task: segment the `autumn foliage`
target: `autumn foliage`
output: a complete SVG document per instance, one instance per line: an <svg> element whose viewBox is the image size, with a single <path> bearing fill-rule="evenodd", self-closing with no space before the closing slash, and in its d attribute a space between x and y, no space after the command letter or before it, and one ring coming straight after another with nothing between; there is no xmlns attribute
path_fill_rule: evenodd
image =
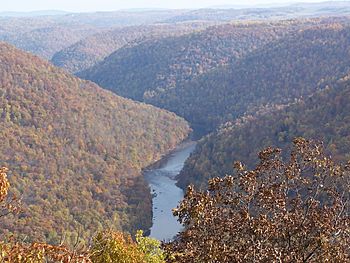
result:
<svg viewBox="0 0 350 263"><path fill-rule="evenodd" d="M190 130L186 122L175 115L148 105L133 102L103 90L95 85L76 78L40 59L4 43L0 43L0 136L1 140L0 157L1 165L11 168L8 177L12 187L12 192L21 198L24 205L21 215L16 219L10 216L3 218L0 230L0 235L17 234L32 241L58 244L64 235L66 243L74 244L79 232L82 240L87 240L97 231L107 228L134 233L138 229L147 230L151 224L151 195L147 184L141 174L142 169L153 163L187 137Z"/></svg>
<svg viewBox="0 0 350 263"><path fill-rule="evenodd" d="M0 239L0 262L11 262L15 263L28 262L34 263L47 262L46 259L50 262L69 262L73 263L82 262L91 262L84 253L79 253L76 251L72 252L66 247L62 245L54 246L47 244L36 243L30 244L19 243L11 238L6 242ZM1 218L12 213L14 214L19 211L19 204L15 198L10 198L8 197L10 185L7 179L7 173L8 169L3 167L4 168L0 168L0 218Z"/></svg>
<svg viewBox="0 0 350 263"><path fill-rule="evenodd" d="M142 236L142 231L139 231L136 236L136 242L133 241L130 236L119 232L106 231L98 233L94 239L94 243L91 249L90 253L92 262L99 263L112 263L116 262L137 263L160 263L165 262L164 259L163 252L160 248L160 242L154 239L148 238Z"/></svg>
<svg viewBox="0 0 350 263"><path fill-rule="evenodd" d="M156 39L120 49L93 67L77 75L92 81L122 96L141 101L172 111L189 121L195 132L199 136L216 130L217 126L227 121L233 121L248 112L255 112L260 106L290 102L297 98L314 93L325 80L336 79L347 73L349 61L349 18L318 18L314 19L298 19L294 20L257 22L247 21L215 26L201 31L181 36Z"/></svg>
<svg viewBox="0 0 350 263"><path fill-rule="evenodd" d="M209 181L208 191L200 192L189 186L186 196L174 213L185 226L186 230L178 235L175 241L165 246L170 253L169 262L331 262L350 262L350 228L349 179L350 165L339 166L324 154L322 144L299 138L294 140L293 148L288 161L282 161L280 149L268 148L259 154L260 162L254 170L247 170L241 162L235 163L236 175L220 178L215 178Z"/></svg>
<svg viewBox="0 0 350 263"><path fill-rule="evenodd" d="M99 32L83 39L66 48L63 49L58 52L52 57L51 62L55 65L63 68L72 73L77 73L86 70L95 65L111 54L124 47L125 46L133 46L148 40L163 38L167 36L177 35L181 35L192 32L206 26L208 23L202 22L204 23L197 22L199 23L168 24L145 25L139 26L130 26L118 28L111 30Z"/></svg>
<svg viewBox="0 0 350 263"><path fill-rule="evenodd" d="M93 238L93 242L89 247L85 246L80 246L78 237L76 243L73 248L64 245L62 240L61 244L55 245L44 243L27 243L23 241L16 240L13 236L4 240L0 240L0 262L9 263L38 263L49 262L72 263L141 263L160 263L165 262L163 251L160 247L160 242L154 239L144 237L142 231L138 231L136 235L136 242L132 239L130 235L109 230L100 232ZM2 208L0 218L11 213L16 213L19 208L13 204L14 199L9 200L8 196L10 185L7 179L7 168L0 168L0 208Z"/></svg>
<svg viewBox="0 0 350 263"><path fill-rule="evenodd" d="M241 162L235 162L236 175L212 179L206 192L197 191L191 186L182 202L174 213L185 226L185 230L177 236L174 241L165 245L167 260L160 246L160 242L143 236L141 231L136 234L136 242L128 235L112 231L104 231L97 234L88 248L75 246L72 250L61 244L56 246L40 243L23 243L11 239L0 242L0 262L32 262L36 263L47 262L100 262L151 263L174 262L348 262L350 258L349 244L350 240L350 206L349 202L350 164L342 166L336 164L324 154L322 144L299 138L294 140L293 148L288 161L283 161L280 149L268 148L259 154L260 162L254 170L247 170ZM0 193L1 208L7 203L9 184L7 180L6 169L2 167L0 175Z"/></svg>
<svg viewBox="0 0 350 263"><path fill-rule="evenodd" d="M7 196L9 185L9 183L7 179L7 175L6 173L7 169L5 168L1 168L0 171L0 202L3 202L4 200Z"/></svg>
<svg viewBox="0 0 350 263"><path fill-rule="evenodd" d="M20 210L20 200L17 199L16 196L8 197L8 193L10 185L10 184L7 178L7 173L8 169L4 167L0 168L0 218L4 217L10 214L15 214L19 212Z"/></svg>

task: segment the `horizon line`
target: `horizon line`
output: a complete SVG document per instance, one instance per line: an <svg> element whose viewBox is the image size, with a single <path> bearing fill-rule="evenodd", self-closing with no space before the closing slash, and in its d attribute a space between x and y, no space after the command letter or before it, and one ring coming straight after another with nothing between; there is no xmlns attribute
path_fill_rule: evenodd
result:
<svg viewBox="0 0 350 263"><path fill-rule="evenodd" d="M62 13L62 15L67 14L95 13L106 12L112 12L135 11L159 11L182 10L190 10L213 9L244 9L265 8L284 7L301 4L310 4L333 3L350 3L350 0L327 0L323 1L316 1L318 2L310 1L300 1L294 2L292 1L283 3L279 3L273 2L261 4L242 4L214 5L205 7L201 7L195 8L196 7L180 8L173 8L151 7L143 7L125 8L106 10L97 10L83 11L85 10L77 11L61 9L36 9L25 11L8 10L0 11L0 14L30 14L44 12L51 13L58 13L57 15L61 15L59 13Z"/></svg>

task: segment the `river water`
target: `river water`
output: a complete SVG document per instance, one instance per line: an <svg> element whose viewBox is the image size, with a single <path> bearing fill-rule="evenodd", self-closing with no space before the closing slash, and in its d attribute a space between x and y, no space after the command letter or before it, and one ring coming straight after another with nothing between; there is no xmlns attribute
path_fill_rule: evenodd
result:
<svg viewBox="0 0 350 263"><path fill-rule="evenodd" d="M172 209L176 207L183 198L184 194L181 188L177 187L175 178L179 173L183 167L186 160L195 147L195 142L187 143L179 147L159 168L147 171L144 173L145 177L149 184L151 189L151 193L154 194L153 203L153 225L150 231L150 236L159 240L168 241L172 239L182 228L182 227L172 213Z"/></svg>

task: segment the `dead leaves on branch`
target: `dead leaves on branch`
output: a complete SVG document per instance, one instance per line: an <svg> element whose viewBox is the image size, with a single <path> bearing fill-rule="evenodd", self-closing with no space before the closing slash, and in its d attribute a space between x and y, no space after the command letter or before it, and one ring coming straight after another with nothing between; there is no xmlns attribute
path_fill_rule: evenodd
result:
<svg viewBox="0 0 350 263"><path fill-rule="evenodd" d="M297 137L294 141L292 153L288 162L282 161L280 149L268 148L259 154L260 162L254 170L248 170L239 162L235 163L236 175L223 178L215 178L209 181L209 186L206 192L196 191L193 187L189 187L184 199L174 213L186 228L173 242L165 245L170 254L169 261L174 262L350 262L350 224L349 185L349 165L341 166L336 164L323 153L323 144Z"/></svg>
<svg viewBox="0 0 350 263"><path fill-rule="evenodd" d="M87 252L82 251L82 252L73 251L62 245L58 246L54 246L46 244L38 243L29 244L11 243L0 243L0 262L19 263L36 263L49 262L72 263L92 263L89 257Z"/></svg>
<svg viewBox="0 0 350 263"><path fill-rule="evenodd" d="M350 225L349 182L350 164L342 166L336 164L324 154L322 144L299 138L294 141L294 146L288 162L282 161L280 149L268 148L260 153L260 164L253 170L248 170L239 162L235 163L236 174L210 180L208 190L202 193L190 186L184 199L174 213L186 228L173 242L165 245L169 262L286 262L350 262ZM136 258L141 257L136 246L130 239L124 242L122 237L107 239L102 234L100 242L95 242L101 249L77 252L62 246L53 246L46 244L25 244L13 242L0 243L0 258L2 262L90 262L94 257L103 255L109 258L114 254L118 259L121 255L119 251L124 251L124 245L119 249L119 244L116 240L122 240L132 252L131 262L137 262ZM0 191L2 203L6 203L9 185L6 176L6 169L1 169ZM112 244L112 254L106 253L106 244Z"/></svg>

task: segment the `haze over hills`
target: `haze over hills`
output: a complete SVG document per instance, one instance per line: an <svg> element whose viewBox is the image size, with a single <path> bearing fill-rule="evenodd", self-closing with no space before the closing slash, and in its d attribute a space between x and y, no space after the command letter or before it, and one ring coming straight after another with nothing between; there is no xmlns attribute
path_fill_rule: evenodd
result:
<svg viewBox="0 0 350 263"><path fill-rule="evenodd" d="M81 39L101 30L99 30L86 26L54 26L43 27L32 30L26 31L21 34L13 33L7 34L7 33L0 35L0 40L5 41L14 45L19 48L27 51L37 55L48 60L57 52L70 45L75 43Z"/></svg>
<svg viewBox="0 0 350 263"><path fill-rule="evenodd" d="M266 24L257 22L255 23L235 23L222 25L211 27L206 30L187 35L147 41L131 47L127 47L119 50L94 67L78 74L99 83L106 88L113 90L123 96L129 97L138 100L143 100L153 96L157 96L157 93L162 93L182 85L184 81L187 81L221 66L226 66L252 50L269 42L285 34L286 27L281 23L277 23L275 28L269 23ZM132 78L132 76L141 76L138 78ZM147 71L143 70L147 67Z"/></svg>
<svg viewBox="0 0 350 263"><path fill-rule="evenodd" d="M297 3L193 9L160 9L146 8L84 13L46 11L0 14L0 47L0 237L0 262L123 262L127 263L258 262L278 262L282 258L289 262L349 262L350 194L350 1ZM14 194L22 199L21 211L11 198ZM165 242L143 237L138 229ZM92 2L78 8L91 9ZM176 222L171 211L177 216L181 225ZM179 208L172 210L180 200ZM322 140L323 145L312 140Z"/></svg>
<svg viewBox="0 0 350 263"><path fill-rule="evenodd" d="M160 22L173 16L180 15L189 11L187 10L176 10L166 9L156 10L153 9L145 11L130 10L108 11L84 12L80 13L72 12L63 12L60 14L55 13L50 15L42 15L31 17L1 17L1 19L11 19L20 18L20 21L38 21L42 25L46 22L55 23L61 25L84 25L100 27L125 26L149 24ZM33 11L28 14L41 14L42 11Z"/></svg>
<svg viewBox="0 0 350 263"><path fill-rule="evenodd" d="M50 60L54 54L91 35L98 33L104 34L103 32L117 27L143 25L157 23L175 15L181 14L185 11L177 10L158 10L160 11L134 12L121 11L115 12L79 13L72 13L61 15L52 15L29 17L0 17L0 40L10 43L21 49L31 52L44 58Z"/></svg>
<svg viewBox="0 0 350 263"><path fill-rule="evenodd" d="M0 95L1 139L0 158L3 166L12 168L9 177L14 193L21 197L25 208L18 218L8 217L1 221L1 233L15 232L35 240L58 243L62 235L66 235L66 241L72 244L77 236L79 229L83 230L82 238L87 237L99 229L110 227L126 231L134 231L141 228L147 230L151 223L151 198L149 189L140 173L141 169L153 163L187 137L190 129L185 121L171 113L143 104L133 102L110 93L89 82L78 79L36 57L18 50L8 44L0 43Z"/></svg>
<svg viewBox="0 0 350 263"><path fill-rule="evenodd" d="M163 38L169 36L183 35L189 33L200 30L214 23L192 23L170 24L166 24L161 24L138 26L122 27L107 31L98 33L87 37L72 45L57 52L51 59L52 63L69 71L69 72L76 73L87 69L93 66L117 50L125 46L129 46L136 45L137 43L146 41L149 39Z"/></svg>
<svg viewBox="0 0 350 263"><path fill-rule="evenodd" d="M312 17L331 16L350 15L350 5L348 1L336 1L330 2L312 3L308 3L282 4L260 5L262 6L256 5L244 6L244 8L210 8L194 10L191 10L184 14L166 20L166 22L176 22L193 21L197 20L201 21L206 20L221 21L242 20L263 20L290 19L299 17Z"/></svg>
<svg viewBox="0 0 350 263"><path fill-rule="evenodd" d="M42 10L40 11L19 12L10 12L12 11L4 12L0 12L0 17L29 17L44 16L48 16L65 15L71 13L69 12L68 12L60 10Z"/></svg>
<svg viewBox="0 0 350 263"><path fill-rule="evenodd" d="M302 4L304 3L275 7L232 9L200 9L196 10L184 9L180 10L160 9L134 10L136 9L107 12L75 13L66 13L63 11L36 11L25 13L4 13L0 14L0 40L6 41L20 48L38 55L48 60L56 53L95 33L99 33L103 34L103 31L118 27L147 25L163 23L203 22L220 23L241 20L255 20L284 19L302 17L331 16L347 15L350 14L350 7L348 2L340 2L335 2L316 3Z"/></svg>
<svg viewBox="0 0 350 263"><path fill-rule="evenodd" d="M37 55L47 60L51 59L54 54L62 49L75 43L83 38L98 32L104 29L82 24L69 24L57 23L54 19L55 16L47 16L43 17L12 17L8 18L0 17L0 40L14 45L19 48Z"/></svg>
<svg viewBox="0 0 350 263"><path fill-rule="evenodd" d="M132 47L119 50L94 67L78 75L91 80L119 95L146 102L172 111L186 118L198 134L204 134L214 130L223 122L242 116L245 112L269 103L283 103L291 99L314 92L319 81L329 78L337 78L346 73L349 61L347 19L323 20L288 21L272 23L233 24L214 27L204 31L190 35L147 42ZM318 65L325 65L321 69Z"/></svg>

